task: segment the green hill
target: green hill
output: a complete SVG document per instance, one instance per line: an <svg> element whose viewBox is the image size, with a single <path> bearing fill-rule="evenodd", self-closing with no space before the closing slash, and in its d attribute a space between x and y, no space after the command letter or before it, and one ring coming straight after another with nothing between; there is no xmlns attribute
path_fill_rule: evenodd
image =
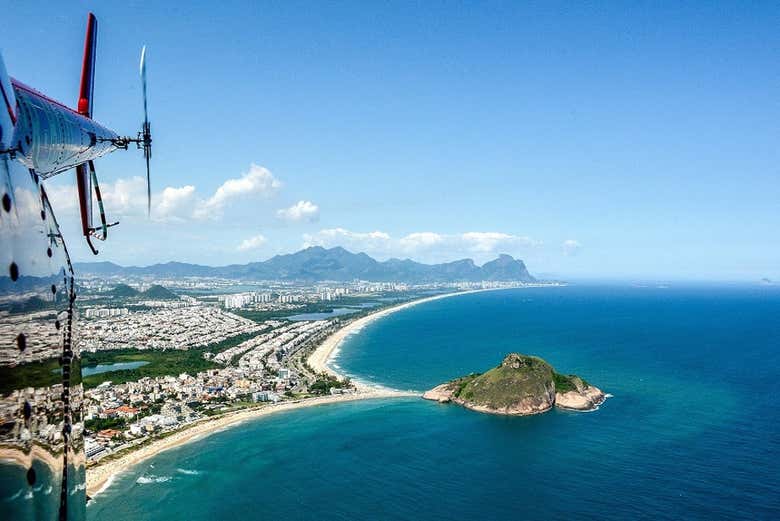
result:
<svg viewBox="0 0 780 521"><path fill-rule="evenodd" d="M118 284L108 293L112 296L117 297L136 297L140 295L139 291L125 284Z"/></svg>
<svg viewBox="0 0 780 521"><path fill-rule="evenodd" d="M579 410L592 410L605 400L605 395L598 388L594 387L575 375L564 375L556 372L551 365L539 357L510 353L499 366L482 374L473 374L459 378L443 384L425 393L424 398L441 402L454 402L476 411L514 415L526 415L544 412L556 405L563 408Z"/></svg>
<svg viewBox="0 0 780 521"><path fill-rule="evenodd" d="M178 300L179 296L174 293L166 288L160 285L153 285L141 294L144 298L156 300Z"/></svg>

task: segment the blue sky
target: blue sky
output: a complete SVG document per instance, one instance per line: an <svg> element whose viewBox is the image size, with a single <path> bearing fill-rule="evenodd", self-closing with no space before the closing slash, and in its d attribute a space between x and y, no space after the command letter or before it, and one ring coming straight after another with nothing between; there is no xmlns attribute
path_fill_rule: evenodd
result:
<svg viewBox="0 0 780 521"><path fill-rule="evenodd" d="M135 133L142 116L137 64L140 45L149 45L150 106L155 142L153 165L153 219L146 220L141 153L117 152L96 164L111 213L122 221L96 259L137 265L170 260L220 264L258 260L313 244L340 245L381 258L394 256L434 262L471 256L480 263L503 251L525 259L531 271L564 277L749 280L780 277L780 68L780 4L708 2L497 3L425 2L222 2L177 6L127 2L15 2L4 12L2 52L10 74L59 100L76 104L86 11L93 10L100 20L94 118L121 133ZM78 233L72 174L63 174L49 186L74 259L92 259Z"/></svg>

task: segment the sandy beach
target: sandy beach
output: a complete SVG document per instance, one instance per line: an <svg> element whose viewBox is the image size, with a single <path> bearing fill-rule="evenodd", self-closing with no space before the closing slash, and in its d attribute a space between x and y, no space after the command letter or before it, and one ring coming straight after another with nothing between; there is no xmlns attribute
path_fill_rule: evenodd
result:
<svg viewBox="0 0 780 521"><path fill-rule="evenodd" d="M153 441L137 450L131 451L117 459L97 464L87 469L87 494L92 497L106 489L111 483L114 477L135 465L166 450L171 449L248 420L279 412L314 406L358 400L415 396L419 394L372 386L361 382L353 382L358 392L351 394L328 396L289 401L236 411L215 417L201 419L164 438ZM436 295L404 303L377 311L349 323L324 340L308 358L309 365L318 372L326 372L340 378L343 376L328 367L327 362L346 337L357 332L366 325L385 316L422 303L450 297L502 288L489 288Z"/></svg>
<svg viewBox="0 0 780 521"><path fill-rule="evenodd" d="M166 450L171 449L246 421L279 412L315 406L360 400L412 396L412 393L381 389L364 388L353 394L327 396L283 402L238 411L215 417L199 420L167 437L153 441L139 449L128 453L117 459L98 464L87 469L87 494L92 498L107 488L115 476L137 464Z"/></svg>

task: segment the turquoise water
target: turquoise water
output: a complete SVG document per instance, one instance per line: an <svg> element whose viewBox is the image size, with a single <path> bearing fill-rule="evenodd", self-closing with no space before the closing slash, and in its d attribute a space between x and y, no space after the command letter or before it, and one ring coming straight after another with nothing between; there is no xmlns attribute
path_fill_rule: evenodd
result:
<svg viewBox="0 0 780 521"><path fill-rule="evenodd" d="M553 412L533 417L513 418L486 415L412 398L323 406L259 419L160 455L127 473L88 507L89 519L212 519L216 518L363 519L776 519L780 517L779 480L776 461L780 454L780 415L775 400L780 364L780 292L775 288L686 288L567 287L488 292L435 301L402 311L374 323L347 341L335 363L356 377L399 388L423 390L451 377L496 365L506 352L514 350L542 356L562 371L577 373L613 395L596 413Z"/></svg>

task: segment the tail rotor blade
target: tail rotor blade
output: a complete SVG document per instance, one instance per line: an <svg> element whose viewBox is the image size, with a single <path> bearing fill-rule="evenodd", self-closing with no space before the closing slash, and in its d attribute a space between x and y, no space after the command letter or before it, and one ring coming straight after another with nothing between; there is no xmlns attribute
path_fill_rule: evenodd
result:
<svg viewBox="0 0 780 521"><path fill-rule="evenodd" d="M150 176L150 154L145 152L146 166L147 188L147 217L150 217L151 207L151 199Z"/></svg>
<svg viewBox="0 0 780 521"><path fill-rule="evenodd" d="M139 67L142 84L143 101L144 111L144 123L148 123L147 96L147 88L146 65L146 48L145 44L142 48Z"/></svg>
<svg viewBox="0 0 780 521"><path fill-rule="evenodd" d="M147 86L146 61L146 46L144 45L141 51L139 69L142 85L144 120L142 130L142 143L146 164L147 190L147 216L150 217L151 209L151 196L150 173L151 143L152 143L150 125L148 117Z"/></svg>

